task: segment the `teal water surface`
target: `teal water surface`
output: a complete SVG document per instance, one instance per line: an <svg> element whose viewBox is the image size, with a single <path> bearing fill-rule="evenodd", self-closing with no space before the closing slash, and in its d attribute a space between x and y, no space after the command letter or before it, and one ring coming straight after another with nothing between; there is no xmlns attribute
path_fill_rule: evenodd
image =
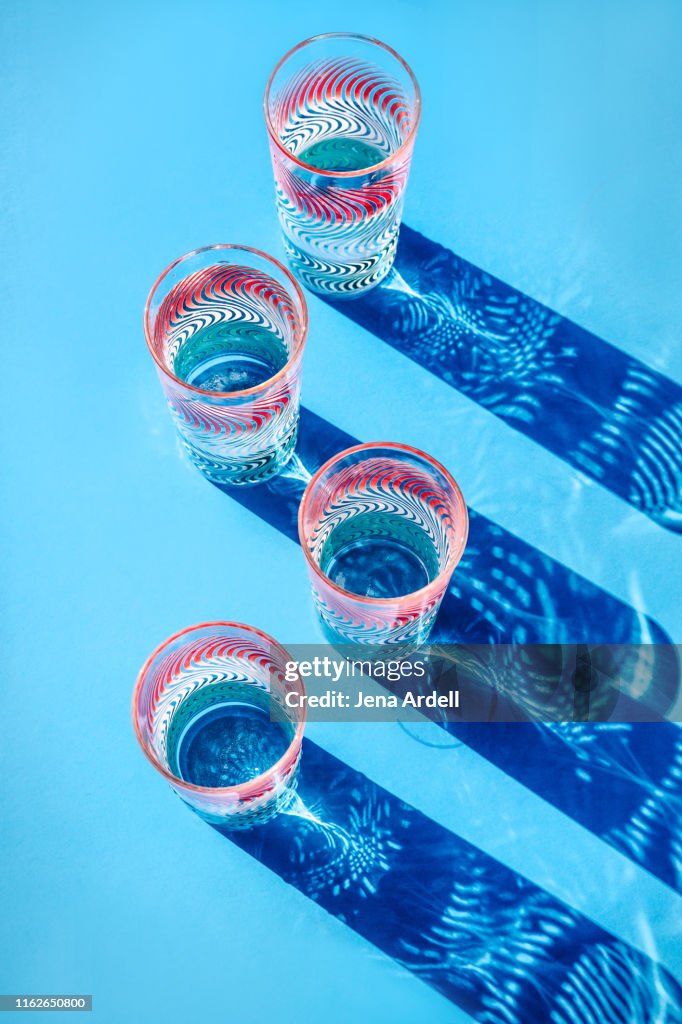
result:
<svg viewBox="0 0 682 1024"><path fill-rule="evenodd" d="M407 595L425 586L439 574L439 561L437 551L428 533L417 524L407 521L401 516L383 512L371 512L360 514L345 521L332 531L324 546L319 566L329 579L344 589L360 596L376 598L395 598Z"/></svg>
<svg viewBox="0 0 682 1024"><path fill-rule="evenodd" d="M286 365L288 358L287 350L277 334L266 327L241 321L214 324L199 330L182 344L174 360L173 371L176 376L193 386L203 390L224 393L239 391L254 387L267 381Z"/></svg>
<svg viewBox="0 0 682 1024"><path fill-rule="evenodd" d="M353 137L332 136L319 140L301 151L297 156L301 161L320 170L329 171L352 171L361 170L377 164L384 160L389 154L375 146Z"/></svg>
<svg viewBox="0 0 682 1024"><path fill-rule="evenodd" d="M279 705L272 701L268 692L252 684L226 681L199 688L179 704L169 727L167 741L167 759L172 771L191 784L212 787L224 787L244 784L267 771L284 755L292 740L295 727L283 714Z"/></svg>

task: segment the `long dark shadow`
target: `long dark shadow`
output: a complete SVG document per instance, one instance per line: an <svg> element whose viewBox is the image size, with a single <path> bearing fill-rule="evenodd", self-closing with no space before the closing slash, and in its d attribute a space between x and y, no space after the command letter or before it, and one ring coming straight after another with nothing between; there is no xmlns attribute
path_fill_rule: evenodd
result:
<svg viewBox="0 0 682 1024"><path fill-rule="evenodd" d="M668 529L682 532L682 388L673 381L433 241L403 225L393 274L380 286L357 299L330 303L337 309L501 419L568 462Z"/></svg>
<svg viewBox="0 0 682 1024"><path fill-rule="evenodd" d="M522 784L559 808L620 852L661 879L672 888L682 893L682 728L659 723L578 723L544 724L521 722L512 724L450 723L445 727L453 735Z"/></svg>
<svg viewBox="0 0 682 1024"><path fill-rule="evenodd" d="M470 508L470 529L467 547L442 604L432 637L433 643L667 643L670 638L656 622ZM225 489L229 495L298 543L297 518L301 496L309 478L324 461L344 448L359 444L358 440L308 409L302 409L296 455L285 472L262 487Z"/></svg>
<svg viewBox="0 0 682 1024"><path fill-rule="evenodd" d="M682 989L665 969L543 890L396 797L311 742L304 741L298 794L289 811L253 830L222 833L330 913L481 1022L505 1021L509 1024L572 1024L576 1021L598 1021L602 1024L678 1024L682 1019Z"/></svg>
<svg viewBox="0 0 682 1024"><path fill-rule="evenodd" d="M682 891L682 809L679 796L682 773L682 731L669 724L610 725L593 723L551 726L500 722L450 725L454 734L510 775L652 873ZM432 638L441 643L613 643L670 642L661 627L578 574L543 554L472 509L470 542L441 608ZM306 484L313 472L332 454L358 443L356 439L310 411L303 408L296 455L284 473L261 487L224 489L229 496L298 543L297 510Z"/></svg>

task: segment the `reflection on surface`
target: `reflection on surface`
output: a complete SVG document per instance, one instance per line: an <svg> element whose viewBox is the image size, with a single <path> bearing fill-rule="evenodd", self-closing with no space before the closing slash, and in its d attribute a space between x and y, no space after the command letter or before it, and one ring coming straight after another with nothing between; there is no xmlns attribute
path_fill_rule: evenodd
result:
<svg viewBox="0 0 682 1024"><path fill-rule="evenodd" d="M682 1018L682 991L666 971L565 904L447 830L309 741L304 742L299 793L288 810L272 821L243 833L223 833L233 842L482 1022L533 1024L549 1021L609 1024L678 1024Z"/></svg>
<svg viewBox="0 0 682 1024"><path fill-rule="evenodd" d="M335 307L486 409L554 453L668 529L682 532L682 388L673 381L403 224L394 271L382 285L351 302L334 303Z"/></svg>

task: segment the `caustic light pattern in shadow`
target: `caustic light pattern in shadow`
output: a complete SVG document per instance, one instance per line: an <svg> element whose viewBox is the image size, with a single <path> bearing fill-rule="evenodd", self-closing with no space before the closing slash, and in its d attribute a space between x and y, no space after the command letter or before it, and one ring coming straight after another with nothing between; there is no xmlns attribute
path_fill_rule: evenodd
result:
<svg viewBox="0 0 682 1024"><path fill-rule="evenodd" d="M444 828L309 741L304 741L299 793L288 810L269 823L240 834L224 833L234 842L477 1019L488 1024L572 1024L577 1021L604 1024L679 1024L682 1019L682 991L665 969L535 885Z"/></svg>
<svg viewBox="0 0 682 1024"><path fill-rule="evenodd" d="M682 809L678 790L682 771L682 731L670 724L616 726L592 723L553 727L520 723L499 723L493 726L474 723L456 727L467 744L647 870L682 890ZM441 607L432 637L435 643L580 643L618 643L665 642L668 638L659 626L581 576L543 554L488 519L470 510L470 541ZM297 513L303 491L312 473L332 455L358 441L308 410L302 409L297 453L283 474L257 489L226 489L226 493L297 542ZM564 767L561 773L548 770L555 758ZM523 759L519 757L520 728L524 730Z"/></svg>
<svg viewBox="0 0 682 1024"><path fill-rule="evenodd" d="M628 605L470 508L468 544L443 600L431 639L433 643L628 643L665 642L670 640L660 626ZM360 442L314 413L302 408L299 439L295 456L286 471L263 487L247 491L228 490L229 495L297 542L297 516L302 494L311 475L331 456Z"/></svg>
<svg viewBox="0 0 682 1024"><path fill-rule="evenodd" d="M403 224L394 270L380 286L351 303L337 303L335 307L420 365L590 477L666 528L682 532L682 388L661 374Z"/></svg>

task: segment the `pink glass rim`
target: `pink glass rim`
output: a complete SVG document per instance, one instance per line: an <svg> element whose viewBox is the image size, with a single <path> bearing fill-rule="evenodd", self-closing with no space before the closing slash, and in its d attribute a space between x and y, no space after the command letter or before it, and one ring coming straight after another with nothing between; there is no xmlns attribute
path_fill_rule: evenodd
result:
<svg viewBox="0 0 682 1024"><path fill-rule="evenodd" d="M158 771L173 785L189 792L218 795L232 795L242 797L261 792L263 788L263 782L276 774L289 761L296 758L301 745L306 717L306 711L304 706L293 737L287 749L280 759L264 772L245 783L226 787L209 787L193 784L175 775L162 765L143 737L139 728L137 712L140 694L152 662L170 645L184 636L199 630L217 627L223 630L240 630L254 635L276 650L287 661L291 660L286 650L269 635L251 625L230 621L217 620L189 626L172 635L158 645L146 660L138 675L133 692L131 706L131 714L135 735L144 754L153 766ZM298 681L302 691L305 690L299 676Z"/></svg>
<svg viewBox="0 0 682 1024"><path fill-rule="evenodd" d="M360 603L377 607L385 607L412 600L417 597L430 598L438 593L444 587L460 560L468 539L469 521L467 507L459 485L445 467L422 450L395 442L371 442L347 448L336 454L320 467L307 485L299 507L298 520L299 540L309 566L325 585L343 597ZM459 547L451 552L446 566L432 581L416 591L394 598L375 598L358 595L337 585L325 575L311 555L305 535L304 520L306 510L314 490L321 476L337 463L347 456L362 452L368 452L377 449L388 449L418 457L444 476L453 490L463 518L463 535Z"/></svg>
<svg viewBox="0 0 682 1024"><path fill-rule="evenodd" d="M145 306L143 320L146 344L157 366L168 378L181 387L193 393L215 399L229 400L261 393L284 375L303 352L307 340L308 326L308 309L301 287L286 267L275 258L264 252L253 247L231 243L218 243L192 250L172 261L158 276L149 293ZM207 252L225 250L248 253L256 256L270 263L282 273L296 296L301 308L301 337L286 364L275 374L262 383L248 389L223 393L201 389L189 384L174 374L157 355L153 347L149 320L152 300L158 288L166 276L179 265L190 258Z"/></svg>
<svg viewBox="0 0 682 1024"><path fill-rule="evenodd" d="M354 33L324 33L306 39L288 51L275 66L266 84L263 104L266 125L269 137L276 146L292 163L318 176L323 177L347 179L377 172L394 162L414 140L421 118L421 91L415 75L408 63L390 46L372 37ZM367 167L363 167L361 172L356 170L346 171L334 171L324 170L305 163L292 154L282 143L271 121L269 107L270 94L275 77L288 60L302 49L317 42L336 39L346 39L371 44L383 50L395 58L407 73L414 87L414 122L411 126L407 136L396 150L378 163Z"/></svg>

